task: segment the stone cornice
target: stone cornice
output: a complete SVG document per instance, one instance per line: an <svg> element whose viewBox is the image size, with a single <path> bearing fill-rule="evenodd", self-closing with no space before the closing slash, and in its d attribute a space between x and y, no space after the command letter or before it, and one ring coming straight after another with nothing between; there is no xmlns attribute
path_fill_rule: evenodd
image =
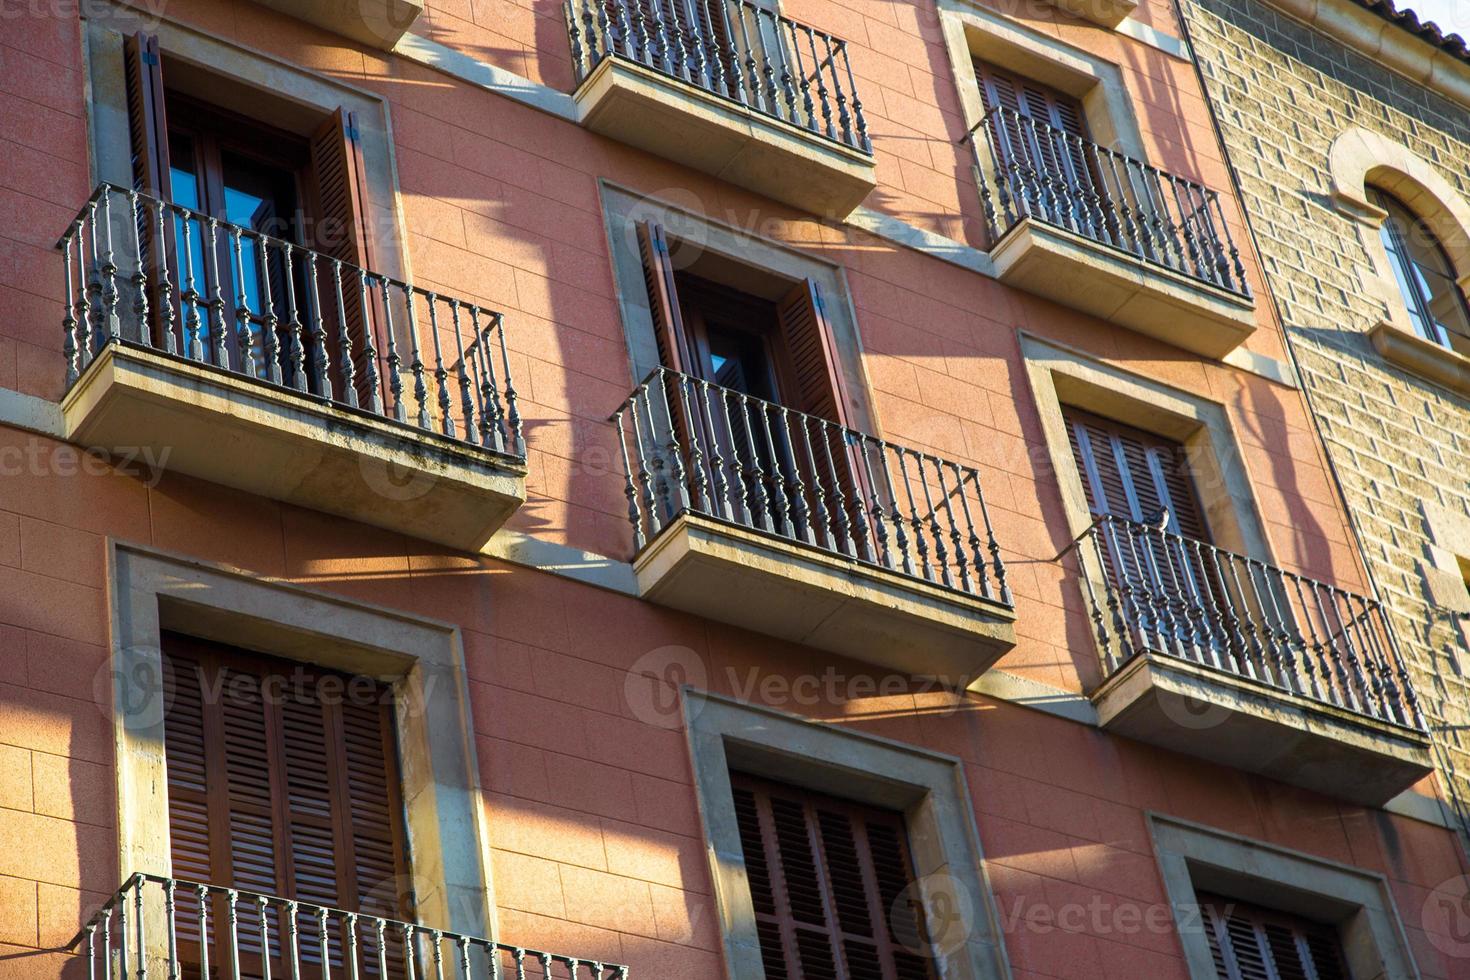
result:
<svg viewBox="0 0 1470 980"><path fill-rule="evenodd" d="M1267 4L1316 29L1357 52L1431 90L1462 105L1470 106L1470 63L1416 35L1408 29L1366 8L1354 0L1264 0Z"/></svg>

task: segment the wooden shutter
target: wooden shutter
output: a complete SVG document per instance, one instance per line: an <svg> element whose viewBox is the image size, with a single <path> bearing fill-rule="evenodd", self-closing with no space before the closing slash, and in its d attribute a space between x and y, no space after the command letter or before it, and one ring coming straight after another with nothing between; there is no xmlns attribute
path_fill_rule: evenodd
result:
<svg viewBox="0 0 1470 980"><path fill-rule="evenodd" d="M1077 141L1090 139L1082 104L1075 98L1043 84L1003 70L977 59L974 64L985 111L1001 107L1042 124L1032 129L1010 118L1001 124L998 118L991 123L992 141L1000 158L994 162L1008 175L1007 163L1018 165L1022 171L1037 171L1036 176L1047 176L1105 199L1109 197L1106 183ZM1049 220L1090 228L1095 216L1077 200L1058 204L1049 197L1037 197L1034 176L1023 181L1013 175L1011 193L1019 207L1032 209Z"/></svg>
<svg viewBox="0 0 1470 980"><path fill-rule="evenodd" d="M1171 530L1186 537L1208 542L1209 536L1188 464L1186 448L1177 442L1096 416L1064 405L1063 410L1075 462L1094 515L1107 514L1135 521L1147 520L1167 504L1171 513Z"/></svg>
<svg viewBox="0 0 1470 980"><path fill-rule="evenodd" d="M124 39L124 64L133 187L141 193L166 202L172 198L168 138L161 57L157 36L139 32ZM160 287L166 255L166 244L158 234L158 215L145 207L137 220L143 271L148 281L149 308L156 323L162 324L163 293ZM152 331L152 324L140 324L138 329ZM151 336L149 342L158 343L163 337Z"/></svg>
<svg viewBox="0 0 1470 980"><path fill-rule="evenodd" d="M1080 138L1088 138L1085 116L1081 104L1076 98L1046 85L1003 70L978 59L974 62L977 79L980 85L983 107L987 112L998 107L1006 108Z"/></svg>
<svg viewBox="0 0 1470 980"><path fill-rule="evenodd" d="M168 141L161 56L157 37L140 32L124 39L124 62L126 78L126 94L130 133L133 185L140 192L166 200L170 198Z"/></svg>
<svg viewBox="0 0 1470 980"><path fill-rule="evenodd" d="M902 816L732 772L732 788L764 968L769 980L932 980L932 961L921 952L924 932L919 910L904 893L914 881Z"/></svg>
<svg viewBox="0 0 1470 980"><path fill-rule="evenodd" d="M836 423L845 430L855 430L850 417L847 380L817 282L808 279L797 284L777 305L777 319L782 340L790 365L792 392L798 410ZM830 449L843 498L849 506L860 505L867 511L873 504L874 489L869 482L863 457L864 445L834 430L830 435ZM831 477L819 462L816 474L802 473L805 481L815 480L824 485L828 500L832 500ZM806 468L798 453L798 467Z"/></svg>
<svg viewBox="0 0 1470 980"><path fill-rule="evenodd" d="M308 245L328 256L368 270L373 269L369 203L359 129L356 114L339 107L316 129L309 142L313 186L309 189L312 195L316 222L308 237ZM335 286L330 268L319 268L319 304L329 331L329 352L334 364L340 354L336 329L345 329L352 343L357 398L361 404L371 395L367 387L366 331L374 328L373 345L378 353L386 352L386 338L378 327L384 318L371 315L376 299L370 297L368 309L363 308L356 274L349 276L344 269L343 292L344 321L339 327ZM341 389L340 369L333 381Z"/></svg>
<svg viewBox="0 0 1470 980"><path fill-rule="evenodd" d="M389 689L375 682L281 661L174 634L164 634L168 707L165 719L165 750L169 787L171 851L175 876L355 911L404 919L408 911L397 891L405 867L400 788ZM197 911L180 926L197 930Z"/></svg>
<svg viewBox="0 0 1470 980"><path fill-rule="evenodd" d="M1199 899L1204 927L1219 980L1350 980L1342 955L1340 936L1333 926L1210 895L1201 895Z"/></svg>
<svg viewBox="0 0 1470 980"><path fill-rule="evenodd" d="M650 222L643 222L636 225L639 249L660 362L668 370L684 373L695 373L697 362L679 308L676 280L665 232L661 226Z"/></svg>

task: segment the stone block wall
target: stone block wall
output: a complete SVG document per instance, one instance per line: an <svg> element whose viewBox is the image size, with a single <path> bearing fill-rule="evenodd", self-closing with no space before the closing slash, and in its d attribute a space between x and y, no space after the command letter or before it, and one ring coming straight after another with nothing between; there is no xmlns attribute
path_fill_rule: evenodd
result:
<svg viewBox="0 0 1470 980"><path fill-rule="evenodd" d="M1462 616L1464 588L1443 570L1454 560L1435 539L1435 529L1470 516L1470 401L1381 359L1367 334L1387 313L1369 251L1378 233L1334 207L1328 151L1340 132L1358 126L1404 146L1432 164L1463 195L1470 196L1470 110L1388 71L1339 42L1255 0L1195 0L1183 4L1192 39L1245 197L1245 202L1301 373L1382 597L1386 602L1434 733L1447 783L1460 802L1462 825L1470 793L1470 626Z"/></svg>

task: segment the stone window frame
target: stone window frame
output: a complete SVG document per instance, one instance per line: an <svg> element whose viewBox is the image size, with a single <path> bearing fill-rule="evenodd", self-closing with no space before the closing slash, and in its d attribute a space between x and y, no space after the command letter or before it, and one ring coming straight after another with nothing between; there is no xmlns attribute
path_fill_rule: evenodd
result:
<svg viewBox="0 0 1470 980"><path fill-rule="evenodd" d="M1470 516L1430 500L1422 500L1420 506L1426 532L1425 557L1419 564L1431 610L1441 611L1453 620L1453 626L1461 638L1461 649L1470 649ZM1470 673L1470 659L1460 658L1461 669ZM1461 657L1460 651L1451 651L1451 657Z"/></svg>
<svg viewBox="0 0 1470 980"><path fill-rule="evenodd" d="M683 701L698 803L729 980L764 980L764 973L729 775L732 766L752 774L867 804L904 812L922 907L957 910L934 940L942 951L943 975L954 980L1009 980L1011 974L1003 943L1001 923L988 879L962 759L881 737L853 731L688 687L684 688Z"/></svg>
<svg viewBox="0 0 1470 980"><path fill-rule="evenodd" d="M1369 189L1378 188L1399 199L1428 226L1444 248L1455 271L1460 291L1470 297L1470 204L1432 164L1402 144L1361 127L1349 127L1335 137L1328 152L1331 197L1338 211L1358 224L1359 235L1372 268L1364 290L1382 303L1386 315L1368 331L1371 340L1381 356L1399 366L1464 395L1470 395L1470 358L1415 334L1395 278L1392 261L1381 241L1380 230L1388 214L1369 200Z"/></svg>
<svg viewBox="0 0 1470 980"><path fill-rule="evenodd" d="M813 279L823 291L824 309L846 380L850 415L855 424L877 435L877 418L864 365L861 339L844 267L796 250L775 240L711 220L698 213L698 200L681 201L688 192L673 190L666 197L644 194L602 179L599 183L617 297L635 385L661 365L637 239L636 224L647 220L663 225L679 246L674 259L676 267L705 253L789 280Z"/></svg>
<svg viewBox="0 0 1470 980"><path fill-rule="evenodd" d="M92 180L133 187L123 51L123 36L142 30L157 35L162 55L196 70L230 79L241 92L247 91L295 120L315 116L324 119L340 106L356 113L368 202L374 271L405 281L411 280L405 221L402 210L389 107L383 97L184 25L98 0L82 23ZM239 106L248 113L254 106Z"/></svg>
<svg viewBox="0 0 1470 980"><path fill-rule="evenodd" d="M1044 434L1048 461L1056 474L1072 538L1082 534L1093 522L1086 492L1076 468L1062 412L1063 403L1182 442L1190 456L1193 476L1215 545L1274 565L1272 546L1256 504L1245 459L1225 405L1135 374L1081 352L1023 332L1020 339L1026 370Z"/></svg>
<svg viewBox="0 0 1470 980"><path fill-rule="evenodd" d="M167 777L163 722L161 631L176 631L278 657L371 677L391 685L394 695L415 920L467 935L495 937L497 927L487 823L471 726L471 711L462 643L458 627L273 580L240 570L128 544L109 542L110 690L97 692L111 701L117 764L119 864L123 876L136 872L171 876Z"/></svg>
<svg viewBox="0 0 1470 980"><path fill-rule="evenodd" d="M939 0L940 21L967 130L978 125L985 113L972 61L977 57L1080 99L1092 141L1142 161L1147 160L1138 120L1120 65L1051 37L968 0ZM985 153L985 140L976 141L975 148Z"/></svg>
<svg viewBox="0 0 1470 980"><path fill-rule="evenodd" d="M1351 976L1384 980L1418 980L1419 975L1388 879L1377 873L1150 811L1147 816L1156 857L1192 980L1216 980L1217 976L1199 908L1197 891L1205 891L1302 916L1337 923Z"/></svg>

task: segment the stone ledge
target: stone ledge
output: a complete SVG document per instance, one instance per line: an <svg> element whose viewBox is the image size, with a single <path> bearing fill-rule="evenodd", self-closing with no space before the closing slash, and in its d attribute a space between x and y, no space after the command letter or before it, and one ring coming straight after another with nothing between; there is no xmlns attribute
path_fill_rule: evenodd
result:
<svg viewBox="0 0 1470 980"><path fill-rule="evenodd" d="M391 50L424 11L423 0L256 0L262 5L377 49Z"/></svg>
<svg viewBox="0 0 1470 980"><path fill-rule="evenodd" d="M1369 333L1373 346L1384 359L1423 378L1444 386L1461 395L1470 396L1470 358L1400 329L1387 321L1380 321Z"/></svg>
<svg viewBox="0 0 1470 980"><path fill-rule="evenodd" d="M1173 657L1144 651L1125 664L1091 695L1102 728L1137 740L1295 785L1357 804L1378 808L1434 770L1429 738L1422 732L1322 703Z"/></svg>
<svg viewBox="0 0 1470 980"><path fill-rule="evenodd" d="M1054 0L1055 6L1074 16L1106 28L1113 29L1132 14L1138 5L1137 0Z"/></svg>
<svg viewBox="0 0 1470 980"><path fill-rule="evenodd" d="M99 352L61 402L66 440L110 452L126 447L149 447L165 468L280 501L331 513L465 551L478 551L525 499L525 464L511 457L203 364L114 342Z"/></svg>
<svg viewBox="0 0 1470 980"><path fill-rule="evenodd" d="M664 528L633 562L641 595L650 601L765 634L841 654L908 675L934 676L959 690L967 686L1014 646L1014 611L1000 603L952 590L900 573L844 558L815 548L697 515L683 514Z"/></svg>
<svg viewBox="0 0 1470 980"><path fill-rule="evenodd" d="M1051 225L1027 217L1008 230L991 251L998 280L1203 356L1218 359L1240 346L1257 327L1252 301Z"/></svg>
<svg viewBox="0 0 1470 980"><path fill-rule="evenodd" d="M870 156L629 61L609 55L585 78L574 94L584 127L749 189L777 201L832 219L844 219L876 186L876 167Z"/></svg>

